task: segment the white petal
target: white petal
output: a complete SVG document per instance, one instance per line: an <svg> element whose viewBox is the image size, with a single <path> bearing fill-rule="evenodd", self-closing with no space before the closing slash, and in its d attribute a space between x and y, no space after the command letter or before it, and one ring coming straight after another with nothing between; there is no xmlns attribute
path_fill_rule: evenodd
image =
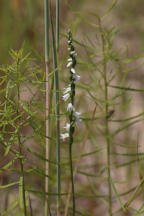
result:
<svg viewBox="0 0 144 216"><path fill-rule="evenodd" d="M67 67L70 67L72 64L72 62L69 62L67 65Z"/></svg>
<svg viewBox="0 0 144 216"><path fill-rule="evenodd" d="M73 73L73 79L74 77L75 81L79 81L80 80L80 76L75 73L74 75Z"/></svg>
<svg viewBox="0 0 144 216"><path fill-rule="evenodd" d="M67 125L63 127L67 130L65 131L69 131L70 127L70 124L68 123L65 124Z"/></svg>
<svg viewBox="0 0 144 216"><path fill-rule="evenodd" d="M66 61L71 62L72 62L72 58L70 58Z"/></svg>
<svg viewBox="0 0 144 216"><path fill-rule="evenodd" d="M67 133L63 133L65 134L60 134L60 138L64 141L65 139L69 137L69 134Z"/></svg>
<svg viewBox="0 0 144 216"><path fill-rule="evenodd" d="M74 115L76 119L75 120L77 125L79 125L80 124L82 120L80 118L81 113L79 112L74 112Z"/></svg>
<svg viewBox="0 0 144 216"><path fill-rule="evenodd" d="M71 92L71 86L70 85L66 88L64 88L64 94Z"/></svg>
<svg viewBox="0 0 144 216"><path fill-rule="evenodd" d="M72 54L72 55L77 53L75 51L71 51L70 54Z"/></svg>
<svg viewBox="0 0 144 216"><path fill-rule="evenodd" d="M74 74L76 73L75 69L73 68L72 67L70 71Z"/></svg>
<svg viewBox="0 0 144 216"><path fill-rule="evenodd" d="M65 102L70 96L70 94L68 93L64 95L63 94L62 98Z"/></svg>
<svg viewBox="0 0 144 216"><path fill-rule="evenodd" d="M79 118L76 118L75 120L77 125L78 125L83 121Z"/></svg>
<svg viewBox="0 0 144 216"><path fill-rule="evenodd" d="M74 51L72 51L69 53L75 57L77 56L77 53Z"/></svg>
<svg viewBox="0 0 144 216"><path fill-rule="evenodd" d="M78 117L82 114L79 112L74 112L74 116L77 118L80 118Z"/></svg>
<svg viewBox="0 0 144 216"><path fill-rule="evenodd" d="M75 111L75 109L73 105L71 104L73 103L69 103L67 107L67 111L71 111L69 112L74 111Z"/></svg>

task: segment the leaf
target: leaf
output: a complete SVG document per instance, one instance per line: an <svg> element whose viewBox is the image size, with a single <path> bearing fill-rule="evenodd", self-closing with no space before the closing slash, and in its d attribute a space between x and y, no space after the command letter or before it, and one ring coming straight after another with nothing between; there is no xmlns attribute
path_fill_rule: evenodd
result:
<svg viewBox="0 0 144 216"><path fill-rule="evenodd" d="M106 16L107 18L107 16L112 10L116 5L118 1L119 0L114 0L114 2L112 4L105 13L101 19L102 21Z"/></svg>
<svg viewBox="0 0 144 216"><path fill-rule="evenodd" d="M29 189L25 190L31 193L37 194L43 196L47 195L52 196L56 196L60 194L56 193L48 193L40 191L33 190ZM59 195L64 196L68 195L68 193L62 193Z"/></svg>
<svg viewBox="0 0 144 216"><path fill-rule="evenodd" d="M7 170L10 166L12 166L15 161L17 158L15 158L9 162L4 166L1 168L0 169L0 174Z"/></svg>
<svg viewBox="0 0 144 216"><path fill-rule="evenodd" d="M126 58L122 60L123 63L128 64L135 60L142 58L144 58L144 56L143 56L137 55L139 56L129 57L131 58Z"/></svg>
<svg viewBox="0 0 144 216"><path fill-rule="evenodd" d="M21 60L20 58L20 63L22 63L28 59L28 57L32 54L30 53L26 54Z"/></svg>
<svg viewBox="0 0 144 216"><path fill-rule="evenodd" d="M136 186L127 191L123 193L118 194L121 196L124 196L132 192L136 189Z"/></svg>
<svg viewBox="0 0 144 216"><path fill-rule="evenodd" d="M47 160L46 159L44 156L38 153L33 151L27 147L25 145L24 147L27 151L31 153L38 158L42 160L47 161L50 163L57 165L57 163L53 161Z"/></svg>
<svg viewBox="0 0 144 216"><path fill-rule="evenodd" d="M82 174L80 175L84 175L89 177L102 178L104 179L107 178L101 175L92 174L88 173L78 170L77 173Z"/></svg>
<svg viewBox="0 0 144 216"><path fill-rule="evenodd" d="M10 183L6 185L0 185L0 189L5 189L13 186L20 183L18 182L20 181L16 182Z"/></svg>
<svg viewBox="0 0 144 216"><path fill-rule="evenodd" d="M28 107L21 102L20 103L23 108L29 115L33 116L37 113L36 112L32 112Z"/></svg>
<svg viewBox="0 0 144 216"><path fill-rule="evenodd" d="M140 92L144 92L144 89L139 89L126 87L119 86L109 85L109 87L115 88L127 91L131 91Z"/></svg>
<svg viewBox="0 0 144 216"><path fill-rule="evenodd" d="M126 210L120 198L120 197L119 193L118 193L113 181L112 180L110 177L110 181L113 189L115 193L117 199L120 204L120 205L124 212Z"/></svg>
<svg viewBox="0 0 144 216"><path fill-rule="evenodd" d="M92 155L96 153L101 152L104 150L100 148L99 148L94 151L82 154L81 157L86 157L90 155Z"/></svg>
<svg viewBox="0 0 144 216"><path fill-rule="evenodd" d="M121 167L130 165L138 161L138 159L135 159L121 164L120 165L116 165L116 168L120 168ZM142 159L144 159L143 157Z"/></svg>
<svg viewBox="0 0 144 216"><path fill-rule="evenodd" d="M44 171L39 169L40 168L34 168L30 167L31 169L30 170L26 170L27 173L35 173L41 176L48 177L50 179L51 179L53 178L48 175L46 175Z"/></svg>
<svg viewBox="0 0 144 216"><path fill-rule="evenodd" d="M14 140L19 129L20 128L16 128L15 133L14 131L13 137L12 135L8 143L5 151L4 156L8 156L7 155L9 152L12 144Z"/></svg>
<svg viewBox="0 0 144 216"><path fill-rule="evenodd" d="M114 152L116 153L112 153L110 154L121 156L131 157L144 156L144 153L140 152L142 153L120 153Z"/></svg>
<svg viewBox="0 0 144 216"><path fill-rule="evenodd" d="M140 214L144 213L144 210L142 212L143 207L144 208L144 204L142 204L138 211L135 211L137 212L132 215L135 216L140 216Z"/></svg>
<svg viewBox="0 0 144 216"><path fill-rule="evenodd" d="M7 210L1 214L3 215L1 216L9 216L12 212L18 205L18 200L14 201L8 209L9 210Z"/></svg>
<svg viewBox="0 0 144 216"><path fill-rule="evenodd" d="M121 119L113 120L109 120L112 122L120 122L129 121L133 119L137 118L143 115L144 115L144 112L143 112L139 114L125 119Z"/></svg>
<svg viewBox="0 0 144 216"><path fill-rule="evenodd" d="M140 119L136 120L127 124L122 127L118 129L114 132L113 132L111 136L115 136L122 131L135 124L139 122L144 120L144 119Z"/></svg>
<svg viewBox="0 0 144 216"><path fill-rule="evenodd" d="M125 207L128 208L129 206L134 200L138 191L140 188L144 183L144 177L139 184L137 186L134 192L134 193L128 201L126 202Z"/></svg>
<svg viewBox="0 0 144 216"><path fill-rule="evenodd" d="M90 198L97 198L95 197L101 198L105 198L109 196L105 194L89 194L77 192L76 195L78 196Z"/></svg>

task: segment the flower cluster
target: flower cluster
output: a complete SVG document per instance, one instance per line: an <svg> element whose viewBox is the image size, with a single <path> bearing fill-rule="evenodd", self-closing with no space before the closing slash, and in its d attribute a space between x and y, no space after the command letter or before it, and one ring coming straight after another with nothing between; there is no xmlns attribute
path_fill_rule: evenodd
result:
<svg viewBox="0 0 144 216"><path fill-rule="evenodd" d="M67 106L67 110L69 113L69 117L70 123L67 123L65 127L64 127L67 133L61 134L61 139L65 140L65 139L69 137L72 138L74 131L75 122L77 124L81 123L80 114L78 111L77 113L74 106L75 88L75 82L79 81L80 80L80 76L76 73L75 67L77 63L76 59L77 55L77 54L73 45L72 35L71 32L69 32L68 37L68 43L69 47L68 48L69 52L69 56L67 66L68 69L69 67L70 75L70 83L67 88L64 88L63 96L62 97L64 101L70 100Z"/></svg>

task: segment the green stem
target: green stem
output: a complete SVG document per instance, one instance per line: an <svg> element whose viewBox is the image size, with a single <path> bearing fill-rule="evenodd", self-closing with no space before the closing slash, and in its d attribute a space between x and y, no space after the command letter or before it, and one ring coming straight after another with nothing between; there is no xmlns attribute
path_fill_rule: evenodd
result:
<svg viewBox="0 0 144 216"><path fill-rule="evenodd" d="M110 147L111 143L109 127L109 121L107 117L109 113L109 105L108 101L109 101L108 95L108 91L107 76L107 66L106 51L106 43L104 33L101 27L102 46L103 58L103 69L104 85L105 102L105 131L107 147L107 171L108 185L109 201L109 215L112 216L112 198L111 181L111 170L110 165L111 167L110 152Z"/></svg>
<svg viewBox="0 0 144 216"><path fill-rule="evenodd" d="M45 156L47 160L45 163L45 176L46 174L45 181L45 192L48 193L49 191L49 181L48 177L49 173L49 161L48 163L49 157L49 153L50 149L49 142L49 138L48 140L50 127L49 115L50 111L49 110L50 99L49 90L50 90L49 79L48 74L49 76L49 4L48 0L44 0L44 11L45 29L45 66L46 70L45 75L46 80L45 89L46 89L45 102L46 114L45 112L46 121L45 119L46 129L46 147ZM46 195L45 200L45 216L48 216L49 212L48 195Z"/></svg>
<svg viewBox="0 0 144 216"><path fill-rule="evenodd" d="M69 151L69 155L70 169L71 179L72 189L72 193L73 207L73 216L75 216L75 195L74 182L73 169L72 154L72 148L73 140L73 136L70 132L70 138Z"/></svg>
<svg viewBox="0 0 144 216"><path fill-rule="evenodd" d="M59 25L59 0L56 0L56 47L58 51L59 47L59 28L60 30Z"/></svg>
<svg viewBox="0 0 144 216"><path fill-rule="evenodd" d="M59 212L60 202L61 184L60 175L61 171L60 164L60 121L59 117L60 113L59 102L59 85L58 70L56 70L55 75L55 87L56 95L55 99L56 109L56 113L57 131L57 157L58 167L57 171L58 185L58 195L59 193L58 202L58 215L60 214ZM55 51L53 52L54 56L54 68L57 69L58 54L59 48L59 16L59 0L56 0L56 42L55 44L54 37L54 29L52 26L53 36L53 47ZM56 48L55 46L56 43Z"/></svg>
<svg viewBox="0 0 144 216"><path fill-rule="evenodd" d="M69 115L70 126L69 135L69 154L70 170L71 177L72 191L73 208L73 216L75 216L76 207L75 206L75 194L74 181L73 170L72 153L73 138L75 127L75 119L73 110L72 110ZM70 93L71 103L74 108L75 89L75 81L73 77L73 75L71 71L71 68L70 71L70 78L71 94ZM75 50L73 45L72 44L72 34L73 33L69 32L69 36L68 39L70 42L70 47L71 51L74 51ZM76 58L74 57L72 57L72 64L73 68L75 67L76 63ZM71 58L71 55L70 56Z"/></svg>
<svg viewBox="0 0 144 216"><path fill-rule="evenodd" d="M60 154L60 121L60 113L59 96L59 80L57 64L57 53L55 39L53 23L52 15L51 11L51 7L50 10L50 14L52 30L52 36L53 54L54 67L55 71L54 76L54 80L55 98L55 106L56 124L56 136L57 154L57 164L58 162L57 169L57 192L58 196L57 203L57 215L60 215L60 210L61 188L61 172L60 159L61 161Z"/></svg>
<svg viewBox="0 0 144 216"><path fill-rule="evenodd" d="M26 200L25 192L25 188L24 173L23 159L22 148L21 138L19 129L18 130L17 136L18 138L18 142L19 152L20 158L19 156L20 165L21 173L22 183L21 187L22 187L23 205L24 205L24 215L27 216ZM18 65L19 67L19 61L18 59L17 66L17 100L18 98L17 107L17 116L21 115L20 114L20 91L19 76ZM18 119L18 123L20 124L20 119ZM19 128L19 125L18 126Z"/></svg>
<svg viewBox="0 0 144 216"><path fill-rule="evenodd" d="M49 1L48 0L44 0L44 15L45 29L45 62L48 62L49 56Z"/></svg>
<svg viewBox="0 0 144 216"><path fill-rule="evenodd" d="M70 168L71 180L72 188L72 192L73 208L73 216L75 216L75 191L74 184L73 169L72 154L73 137L74 131L75 120L73 118L73 112L72 110L69 116L70 124L69 139L69 154ZM72 73L70 78L71 86L71 102L74 107L74 101L75 91L75 87L74 80L72 78Z"/></svg>

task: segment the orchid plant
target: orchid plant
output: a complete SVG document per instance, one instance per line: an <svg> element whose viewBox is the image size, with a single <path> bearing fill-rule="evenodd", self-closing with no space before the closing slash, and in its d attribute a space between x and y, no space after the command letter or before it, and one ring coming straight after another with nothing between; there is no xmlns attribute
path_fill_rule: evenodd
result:
<svg viewBox="0 0 144 216"><path fill-rule="evenodd" d="M63 141L67 138L69 138L69 153L70 165L71 177L72 189L73 207L73 216L75 215L75 201L74 182L73 175L72 156L72 151L73 137L75 129L75 124L79 124L81 121L80 117L80 113L76 111L75 106L74 108L75 89L75 83L80 80L80 76L76 73L75 67L77 63L76 56L77 58L77 52L76 54L75 48L73 44L72 34L70 30L68 33L68 46L69 56L68 61L67 68L69 68L70 76L70 85L69 83L68 87L64 88L63 96L62 97L65 102L68 101L67 107L67 111L69 114L69 123L65 123L67 124L63 127L66 131L65 133L61 134L61 138Z"/></svg>
<svg viewBox="0 0 144 216"><path fill-rule="evenodd" d="M80 115L80 113L76 111L74 106L75 88L75 82L79 81L80 80L80 76L76 73L75 67L77 63L76 59L77 55L77 54L74 47L73 42L72 35L71 31L69 31L68 36L68 43L69 47L68 48L69 52L69 56L68 61L67 68L69 68L70 74L70 85L69 83L68 87L64 88L63 95L62 97L64 101L69 101L68 105L67 106L67 110L69 113L69 122L71 123L66 123L66 125L64 128L66 131L66 133L61 134L61 139L65 140L65 139L69 137L71 141L70 143L72 144L73 142L73 136L75 125L75 123L78 124L81 122Z"/></svg>

